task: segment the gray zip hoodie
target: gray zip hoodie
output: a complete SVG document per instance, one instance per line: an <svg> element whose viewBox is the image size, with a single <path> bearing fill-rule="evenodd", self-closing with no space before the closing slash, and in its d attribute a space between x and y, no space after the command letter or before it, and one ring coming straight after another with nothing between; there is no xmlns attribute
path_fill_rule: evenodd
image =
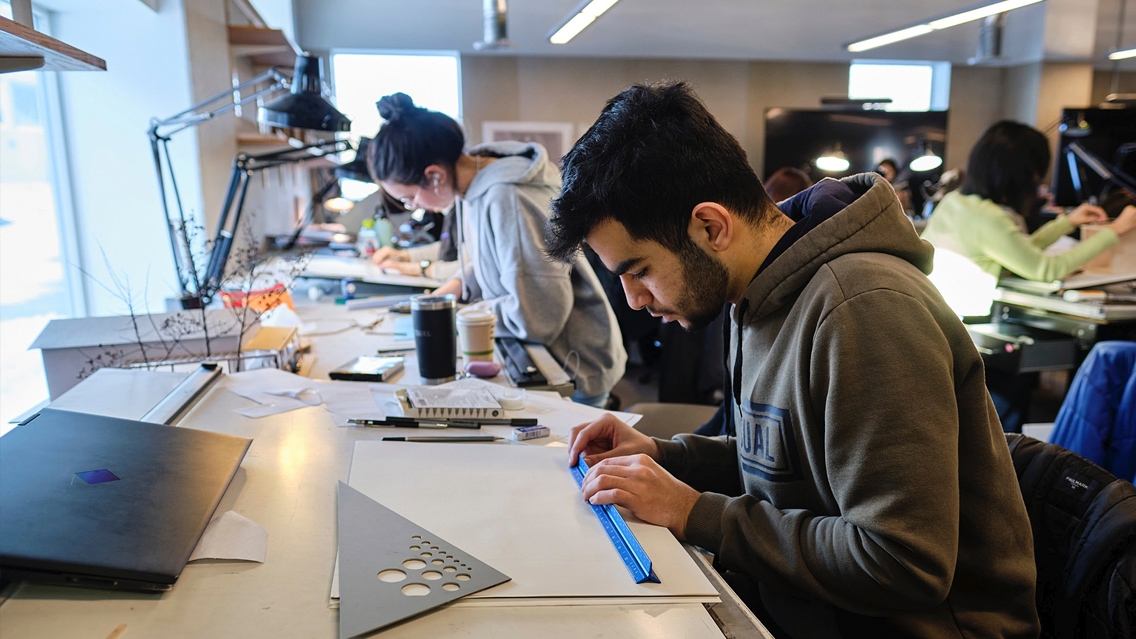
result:
<svg viewBox="0 0 1136 639"><path fill-rule="evenodd" d="M561 184L557 167L549 161L542 145L516 142L500 142L472 147L470 155L499 158L478 171L467 190L461 210L463 228L471 230L461 238L473 257L464 274L470 300L489 299L498 318L497 335L543 344L571 372L576 371L576 388L586 396L596 396L609 391L624 374L626 357L615 315L592 268L581 255L570 266L546 258L544 235L548 222L548 206L558 194Z"/></svg>
<svg viewBox="0 0 1136 639"><path fill-rule="evenodd" d="M757 581L763 602L776 623L792 636L1037 637L1039 630L1034 598L1036 576L1030 526L1002 430L985 388L982 362L965 329L924 275L930 268L934 249L918 238L889 185L879 176L865 174L845 179L853 203L808 231L758 273L732 312L732 413L738 436L714 438L685 435L659 445L662 465L703 493L686 521L686 539L715 553L718 565Z"/></svg>

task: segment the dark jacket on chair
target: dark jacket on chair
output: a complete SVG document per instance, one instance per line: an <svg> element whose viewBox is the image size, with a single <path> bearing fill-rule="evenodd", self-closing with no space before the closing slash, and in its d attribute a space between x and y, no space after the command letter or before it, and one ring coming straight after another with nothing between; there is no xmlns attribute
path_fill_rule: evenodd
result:
<svg viewBox="0 0 1136 639"><path fill-rule="evenodd" d="M1034 546L1038 572L1037 601L1043 637L1089 639L1105 638L1115 639L1136 637L1136 487L1078 455L1059 446L1015 434L1008 434L1007 438L1034 535Z"/></svg>

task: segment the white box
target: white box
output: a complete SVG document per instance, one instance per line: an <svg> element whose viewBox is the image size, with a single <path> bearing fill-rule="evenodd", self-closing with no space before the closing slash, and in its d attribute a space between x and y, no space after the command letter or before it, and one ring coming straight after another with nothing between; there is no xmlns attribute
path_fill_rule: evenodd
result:
<svg viewBox="0 0 1136 639"><path fill-rule="evenodd" d="M54 400L96 370L105 367L121 368L147 361L159 361L188 358L206 359L208 355L237 352L242 335L240 324L232 311L225 309L208 309L203 315L201 310L187 310L169 313L128 316L115 316L51 320L30 347L41 349L50 398ZM246 327L244 338L246 343L260 330L259 323ZM208 341L202 322L208 330Z"/></svg>

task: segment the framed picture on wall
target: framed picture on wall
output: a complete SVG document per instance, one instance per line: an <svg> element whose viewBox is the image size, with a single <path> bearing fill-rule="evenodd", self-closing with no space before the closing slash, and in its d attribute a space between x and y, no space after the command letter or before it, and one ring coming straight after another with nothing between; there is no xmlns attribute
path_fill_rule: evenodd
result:
<svg viewBox="0 0 1136 639"><path fill-rule="evenodd" d="M559 165L561 159L575 141L574 128L573 123L554 122L490 121L483 121L482 126L482 141L491 142L510 140L540 143L548 152L550 159Z"/></svg>

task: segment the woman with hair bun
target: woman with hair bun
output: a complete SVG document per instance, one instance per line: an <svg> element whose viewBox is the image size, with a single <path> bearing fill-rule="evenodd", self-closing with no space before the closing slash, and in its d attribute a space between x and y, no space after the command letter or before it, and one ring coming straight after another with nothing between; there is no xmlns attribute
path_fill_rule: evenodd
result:
<svg viewBox="0 0 1136 639"><path fill-rule="evenodd" d="M445 210L454 204L460 265L457 274L437 290L437 294L454 293L464 302L487 300L498 317L496 335L542 344L575 376L575 401L602 407L625 369L626 355L613 311L593 270L581 255L570 266L546 259L544 238L550 201L558 195L561 184L557 168L539 143L498 142L466 149L460 124L444 114L419 107L403 92L382 97L377 106L385 122L368 148L368 164L373 177L391 194L411 209Z"/></svg>

